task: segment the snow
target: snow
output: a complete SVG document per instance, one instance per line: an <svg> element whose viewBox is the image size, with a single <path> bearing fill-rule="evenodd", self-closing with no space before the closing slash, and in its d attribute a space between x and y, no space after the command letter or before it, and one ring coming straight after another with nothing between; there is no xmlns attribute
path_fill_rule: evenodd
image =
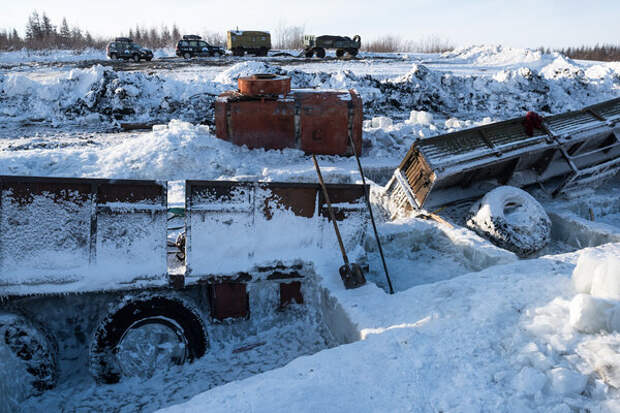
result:
<svg viewBox="0 0 620 413"><path fill-rule="evenodd" d="M618 178L605 187L571 199L536 196L552 219L552 243L536 258L522 259L464 227L466 213L451 221L453 227L403 214L390 222L377 195L414 140L514 117L531 109L544 114L561 112L620 96L620 66L616 63L577 62L556 54L494 46L469 47L444 55L375 56L361 61L296 62L259 59L233 59L224 66L193 65L187 68L122 71L107 67L22 67L0 71L0 174L174 180L169 186L170 205L183 205L183 179L201 179L317 182L311 159L298 150L251 150L217 139L208 121L213 115L211 107L218 93L236 88L236 78L258 72L291 75L293 88L356 89L365 101L363 166L372 178L372 202L396 294L388 295L376 244L368 230L365 238L354 238L348 250L353 261L369 265L367 286L345 291L337 272L342 260L333 241L320 238L331 232L283 214L247 239L265 259L292 257L291 250L301 250L313 272L305 306L294 306L292 313L267 313L278 294L259 282L251 287L259 311L240 323L210 325L211 350L197 362L163 371L146 380L128 379L111 386L96 385L83 366L87 356L84 344L72 343L75 358L64 360L58 387L21 403L24 410L64 410L266 411L618 411L620 407L620 318L618 268L620 249ZM355 159L323 156L318 158L327 182L354 183L360 181ZM228 240L244 231L205 234L204 245L237 260L217 262L224 271L250 262ZM115 133L118 122L158 122L151 132ZM74 331L55 308L45 307L58 331ZM86 299L104 303L104 297L82 296L65 298L83 306ZM0 381L0 405L5 404L9 383ZM3 61L33 62L16 54L0 56ZM0 343L0 361L5 369L11 358Z"/></svg>
<svg viewBox="0 0 620 413"><path fill-rule="evenodd" d="M581 364L582 345L588 339L566 330L566 311L559 301L565 302L571 291L570 273L578 256L571 254L491 267L481 272L467 274L445 281L413 287L392 297L379 292L370 285L349 293L337 288L331 290L345 306L361 334L361 341L298 359L279 369L213 389L183 404L162 410L168 412L252 410L259 411L293 410L298 411L398 411L419 405L422 411L548 411L560 405L573 409L612 411L619 407L617 398L602 390L605 386L595 372ZM286 391L274 393L269 389L282 388L284 382ZM300 398L301 393L321 396Z"/></svg>

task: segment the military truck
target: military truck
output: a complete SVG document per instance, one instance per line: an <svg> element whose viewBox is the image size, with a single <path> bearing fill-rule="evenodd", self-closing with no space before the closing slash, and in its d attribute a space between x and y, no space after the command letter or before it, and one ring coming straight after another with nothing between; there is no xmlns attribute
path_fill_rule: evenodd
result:
<svg viewBox="0 0 620 413"><path fill-rule="evenodd" d="M271 40L270 33L265 31L249 31L231 30L227 32L227 48L232 51L233 56L243 56L246 52L258 56L266 56L271 47Z"/></svg>
<svg viewBox="0 0 620 413"><path fill-rule="evenodd" d="M358 53L361 46L361 39L359 35L356 35L351 38L347 36L321 35L323 36L304 35L304 52L306 57L310 58L315 55L320 58L324 58L326 53L326 49L336 49L336 57L342 57L346 52L351 56L356 56Z"/></svg>
<svg viewBox="0 0 620 413"><path fill-rule="evenodd" d="M143 59L149 61L153 59L153 53L151 50L134 43L132 39L124 37L117 37L114 41L109 43L106 48L106 52L108 57L113 60L120 59L126 60L130 59L137 62Z"/></svg>
<svg viewBox="0 0 620 413"><path fill-rule="evenodd" d="M224 49L218 46L211 45L205 41L198 35L183 35L182 39L178 41L176 48L176 55L188 59L198 56L207 56L211 57L216 56L221 56L225 54Z"/></svg>

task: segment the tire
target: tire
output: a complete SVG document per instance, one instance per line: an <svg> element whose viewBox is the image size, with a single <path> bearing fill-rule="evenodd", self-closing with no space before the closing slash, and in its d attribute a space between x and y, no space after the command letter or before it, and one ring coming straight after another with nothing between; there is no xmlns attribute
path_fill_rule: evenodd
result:
<svg viewBox="0 0 620 413"><path fill-rule="evenodd" d="M112 60L116 60L118 59L118 55L116 53L112 53L110 56L111 61Z"/></svg>
<svg viewBox="0 0 620 413"><path fill-rule="evenodd" d="M314 55L314 50L312 49L308 49L310 50L305 50L305 57L308 58L312 58Z"/></svg>
<svg viewBox="0 0 620 413"><path fill-rule="evenodd" d="M171 362L182 365L186 360L190 362L204 355L208 346L207 334L199 313L183 300L177 297L171 297L154 294L145 294L127 298L104 318L95 332L90 351L90 370L98 383L117 383L123 375L133 375L127 373L127 365L122 363L123 346L124 340L131 332L144 327L155 327L173 332L182 344L183 358L171 358ZM150 369L157 369L160 364L150 365ZM145 372L139 371L134 371L139 375Z"/></svg>
<svg viewBox="0 0 620 413"><path fill-rule="evenodd" d="M258 56L265 57L268 55L268 49L264 47L263 47L259 49Z"/></svg>
<svg viewBox="0 0 620 413"><path fill-rule="evenodd" d="M191 54L189 52L185 52L183 55L184 59L189 60L191 58Z"/></svg>
<svg viewBox="0 0 620 413"><path fill-rule="evenodd" d="M355 48L351 48L347 50L347 52L350 56L354 57L358 55L359 50Z"/></svg>
<svg viewBox="0 0 620 413"><path fill-rule="evenodd" d="M343 49L337 49L336 52L336 57L340 58L344 56L345 52Z"/></svg>
<svg viewBox="0 0 620 413"><path fill-rule="evenodd" d="M317 57L322 58L324 58L326 54L325 49L321 48L316 48L315 50Z"/></svg>
<svg viewBox="0 0 620 413"><path fill-rule="evenodd" d="M0 313L0 345L6 345L7 349L14 354L16 358L21 360L20 369L23 365L23 371L10 371L12 380L18 381L23 377L26 383L32 390L32 394L39 394L46 390L54 387L57 379L57 365L56 361L57 347L52 337L45 333L43 329L20 315L4 313Z"/></svg>
<svg viewBox="0 0 620 413"><path fill-rule="evenodd" d="M136 54L135 53L132 57L132 60L135 62L139 62L140 60L140 56Z"/></svg>
<svg viewBox="0 0 620 413"><path fill-rule="evenodd" d="M234 49L233 50L233 56L235 56L239 57L244 56L245 52L246 51L242 48L236 48Z"/></svg>
<svg viewBox="0 0 620 413"><path fill-rule="evenodd" d="M146 61L149 61L149 63L152 59L152 57L148 57L147 56Z"/></svg>
<svg viewBox="0 0 620 413"><path fill-rule="evenodd" d="M542 206L529 194L521 189L509 186L501 186L489 192L471 207L466 223L468 227L498 246L511 251L523 258L528 256L544 248L550 242L551 221Z"/></svg>

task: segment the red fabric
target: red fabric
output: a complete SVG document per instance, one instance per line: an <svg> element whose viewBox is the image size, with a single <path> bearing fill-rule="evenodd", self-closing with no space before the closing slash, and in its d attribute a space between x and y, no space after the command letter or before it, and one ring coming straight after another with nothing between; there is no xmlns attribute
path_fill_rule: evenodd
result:
<svg viewBox="0 0 620 413"><path fill-rule="evenodd" d="M524 125L526 134L530 137L534 135L534 129L542 129L542 124L543 118L535 112L531 111L526 114Z"/></svg>

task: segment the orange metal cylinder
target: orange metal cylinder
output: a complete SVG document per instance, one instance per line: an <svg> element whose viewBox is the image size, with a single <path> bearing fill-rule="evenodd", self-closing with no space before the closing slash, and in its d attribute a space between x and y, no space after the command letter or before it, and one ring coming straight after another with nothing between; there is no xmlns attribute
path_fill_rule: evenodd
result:
<svg viewBox="0 0 620 413"><path fill-rule="evenodd" d="M272 74L256 74L248 77L240 77L238 80L238 87L241 94L248 96L270 96L285 95L291 91L291 77L279 76Z"/></svg>
<svg viewBox="0 0 620 413"><path fill-rule="evenodd" d="M239 145L245 145L249 148L279 149L288 148L296 148L308 153L334 155L353 155L353 149L349 140L349 136L354 140L357 151L361 155L363 113L362 100L355 91L327 91L304 89L292 89L289 94L259 98L236 92L226 92L219 96L215 104L216 132L217 137Z"/></svg>

